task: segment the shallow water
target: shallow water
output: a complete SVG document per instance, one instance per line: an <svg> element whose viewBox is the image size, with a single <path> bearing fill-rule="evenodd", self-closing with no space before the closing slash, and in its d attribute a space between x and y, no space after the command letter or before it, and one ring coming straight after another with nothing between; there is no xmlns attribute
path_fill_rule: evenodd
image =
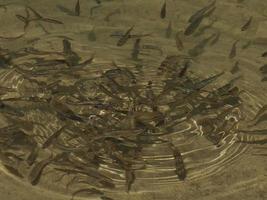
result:
<svg viewBox="0 0 267 200"><path fill-rule="evenodd" d="M68 68L63 72L50 66L28 66L24 63L32 61L33 55L16 58L12 65L20 66L20 70L12 66L0 68L0 87L12 89L1 94L1 100L23 97L31 97L47 98L52 94L42 88L35 80L52 83L60 79L62 88L57 89L63 94L57 94L61 100L65 100L72 95L73 89L67 87L79 80L90 78L83 86L82 95L93 98L99 94L92 84L103 73L110 69L115 69L114 64L131 70L136 77L136 82L144 94L149 80L153 82L153 91L157 94L161 92L166 78L172 71L163 76L158 69L163 60L169 55L179 55L183 58L187 58L188 51L213 34L220 33L220 38L216 44L206 46L200 55L192 59L188 74L199 79L203 79L224 72L207 90L220 87L235 77L241 76L234 84L244 92L240 93L243 104L227 116L238 120L238 129L251 130L249 122L266 102L266 82L262 81L264 77L259 68L267 63L267 58L260 57L267 48L267 2L258 0L217 0L215 12L209 17L204 19L194 35L189 36L179 35L185 49L176 48L175 36L177 32L183 32L188 25L188 20L191 15L212 1L167 0L166 17L161 20L160 13L164 0L102 0L100 6L93 0L80 0L80 16L73 16L76 0L32 1L16 1L1 1L1 4L9 4L0 8L1 22L0 47L12 51L32 47L41 51L62 52L62 44L63 36L68 38L72 45L72 49L81 57L83 61L94 56L93 62L81 70L74 68ZM125 171L112 163L112 159L105 155L99 159L103 161L98 170L113 181L116 185L115 189L103 189L104 194L113 199L244 199L267 199L267 173L266 144L252 144L236 142L240 138L247 141L266 139L266 133L252 137L234 130L222 140L218 147L204 137L201 128L196 121L202 115L183 122L183 118L177 118L171 123L180 122L173 126L171 131L150 133L149 137L144 136L141 153L136 161L135 179L129 192L125 192ZM28 183L27 176L31 168L23 163L18 166L26 177L22 180L14 177L2 166L1 175L0 199L70 199L73 192L85 185L71 185L66 190L66 185L75 176L67 175L58 181L63 174L55 171L52 166L46 169L39 184L34 186ZM28 135L33 136L39 145L43 145L47 139L65 123L53 113L53 109L49 108L41 102L33 104L29 101L17 100L8 102L17 109L10 111L12 115L19 115L19 109L25 113L23 119L33 124L33 128L27 129L26 123L17 125ZM111 37L112 34L123 34L133 26L132 34L149 34L141 38L141 52L137 60L131 57L135 39L130 38L123 46L116 45L120 37ZM43 16L65 23L59 24L38 21L32 21L24 31L24 23L14 15L25 15L25 5L35 9ZM180 150L187 173L185 180L180 180L175 172L175 161L173 155L172 144ZM58 142L72 148L83 147L84 141L80 138L71 139L77 130L68 128ZM81 114L93 111L85 105L71 105L71 109L77 113ZM40 159L48 158L52 152L58 153L55 147L51 146L40 153ZM3 111L0 117L1 127L7 126L10 120ZM54 53L38 56L47 59L59 59L63 56ZM236 57L228 59L233 43L237 41ZM251 24L245 32L240 30L250 17L253 16ZM231 69L238 60L240 70L232 74ZM267 122L258 124L254 129L267 129ZM166 30L171 21L172 30L167 38ZM94 117L90 116L91 124L101 124ZM200 33L200 29L212 23L212 26ZM124 109L133 106L126 103L119 106ZM98 195L89 197L85 195L85 199L99 199ZM129 136L134 137L137 133L133 131ZM38 70L38 75L29 72ZM77 122L75 126L85 128ZM255 154L266 154L259 157ZM153 138L159 142L152 142ZM141 167L145 161L145 168ZM168 98L162 100L163 104ZM173 110L173 115L178 110Z"/></svg>

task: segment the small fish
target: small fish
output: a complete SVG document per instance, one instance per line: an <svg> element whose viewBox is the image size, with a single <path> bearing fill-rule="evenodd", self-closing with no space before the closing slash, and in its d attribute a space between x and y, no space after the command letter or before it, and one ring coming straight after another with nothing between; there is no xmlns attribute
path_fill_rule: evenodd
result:
<svg viewBox="0 0 267 200"><path fill-rule="evenodd" d="M165 36L167 37L165 38L170 38L172 33L172 23L170 19L168 26L166 30Z"/></svg>
<svg viewBox="0 0 267 200"><path fill-rule="evenodd" d="M97 4L101 4L101 1L99 0L95 0Z"/></svg>
<svg viewBox="0 0 267 200"><path fill-rule="evenodd" d="M201 23L204 18L204 16L202 16L198 18L194 21L189 24L184 33L184 35L188 36L194 33Z"/></svg>
<svg viewBox="0 0 267 200"><path fill-rule="evenodd" d="M52 134L43 144L42 147L44 149L48 147L52 144L55 139L57 139L66 127L67 126L64 126L62 127L57 131Z"/></svg>
<svg viewBox="0 0 267 200"><path fill-rule="evenodd" d="M68 119L70 119L76 121L82 122L84 121L81 117L77 115L69 108L68 107L68 106L63 103L60 102L54 99L53 99L51 100L50 101L50 102L53 107L57 113L59 118L63 120L67 118Z"/></svg>
<svg viewBox="0 0 267 200"><path fill-rule="evenodd" d="M267 51L261 54L263 55L260 56L264 57L267 57Z"/></svg>
<svg viewBox="0 0 267 200"><path fill-rule="evenodd" d="M42 173L45 167L50 164L53 160L54 159L52 155L50 158L46 159L43 160L35 164L29 174L28 179L31 184L34 185L38 184L39 181Z"/></svg>
<svg viewBox="0 0 267 200"><path fill-rule="evenodd" d="M137 60L138 58L138 56L140 52L140 43L141 39L139 38L137 39L136 39L133 49L132 53L131 56L132 54L132 59Z"/></svg>
<svg viewBox="0 0 267 200"><path fill-rule="evenodd" d="M230 72L233 74L237 73L240 69L239 68L239 61L236 61L233 67Z"/></svg>
<svg viewBox="0 0 267 200"><path fill-rule="evenodd" d="M246 31L249 27L252 21L253 17L251 16L247 22L242 26L241 31Z"/></svg>
<svg viewBox="0 0 267 200"><path fill-rule="evenodd" d="M176 46L179 51L181 51L185 48L184 47L182 40L180 38L180 32L177 32L175 36L175 38Z"/></svg>
<svg viewBox="0 0 267 200"><path fill-rule="evenodd" d="M186 176L186 171L183 159L181 154L177 147L175 147L173 151L173 154L175 162L176 171L175 171L178 176L179 180L183 180L181 181L185 180Z"/></svg>
<svg viewBox="0 0 267 200"><path fill-rule="evenodd" d="M206 12L215 5L216 1L217 0L214 0L210 5L206 6L203 8L199 10L189 18L188 22L191 23L200 18L204 15L205 11Z"/></svg>
<svg viewBox="0 0 267 200"><path fill-rule="evenodd" d="M31 7L29 6L27 6L27 9L31 10L34 14L36 18L29 20L32 21L38 20L42 21L56 24L63 24L63 22L53 19L49 18L45 18L35 10Z"/></svg>
<svg viewBox="0 0 267 200"><path fill-rule="evenodd" d="M35 16L38 20L39 19L44 18L40 15L42 14L40 14L35 10L31 7L29 6L27 6L27 10L28 8L31 12L32 10L32 12Z"/></svg>
<svg viewBox="0 0 267 200"><path fill-rule="evenodd" d="M160 14L161 19L164 19L166 16L166 0L162 6Z"/></svg>
<svg viewBox="0 0 267 200"><path fill-rule="evenodd" d="M82 189L75 191L72 195L72 196L71 200L73 200L76 195L82 193L86 193L90 195L101 195L105 194L101 191L97 189L93 188L84 188L86 189Z"/></svg>
<svg viewBox="0 0 267 200"><path fill-rule="evenodd" d="M264 76L261 80L261 82L263 82L267 81L267 75L265 78Z"/></svg>
<svg viewBox="0 0 267 200"><path fill-rule="evenodd" d="M63 39L63 53L66 54L70 54L72 51L71 44L67 39Z"/></svg>
<svg viewBox="0 0 267 200"><path fill-rule="evenodd" d="M185 32L185 36L186 34L187 36L193 34L199 26L204 18L207 17L209 17L216 9L216 7L211 7L210 11L209 9L206 13L204 13L200 16L190 23L190 25L186 28Z"/></svg>
<svg viewBox="0 0 267 200"><path fill-rule="evenodd" d="M24 176L18 171L19 170L11 166L7 165L3 164L5 165L3 165L8 172L13 175L20 178L24 178Z"/></svg>
<svg viewBox="0 0 267 200"><path fill-rule="evenodd" d="M134 170L130 169L126 169L125 171L126 185L126 190L128 193L131 189L131 187L135 180L135 177Z"/></svg>
<svg viewBox="0 0 267 200"><path fill-rule="evenodd" d="M229 54L229 59L233 59L236 55L236 46L239 40L238 40L234 42L232 46L231 50Z"/></svg>
<svg viewBox="0 0 267 200"><path fill-rule="evenodd" d="M179 74L179 77L183 77L186 73L189 66L190 66L190 63L191 62L187 61L182 69Z"/></svg>
<svg viewBox="0 0 267 200"><path fill-rule="evenodd" d="M80 2L81 1L77 0L77 2L75 6L75 14L76 16L80 16Z"/></svg>
<svg viewBox="0 0 267 200"><path fill-rule="evenodd" d="M34 149L33 147L29 155L26 159L27 164L30 166L32 166L32 165L35 161L39 153L39 149L40 150L38 147L34 147Z"/></svg>
<svg viewBox="0 0 267 200"><path fill-rule="evenodd" d="M53 19L49 18L44 18L40 19L41 21L55 24L63 24L63 22Z"/></svg>
<svg viewBox="0 0 267 200"><path fill-rule="evenodd" d="M130 34L134 27L133 25L132 27L128 29L124 35L118 40L117 45L118 46L122 46L127 42L130 37Z"/></svg>
<svg viewBox="0 0 267 200"><path fill-rule="evenodd" d="M195 90L199 90L211 83L218 78L224 74L224 72L222 72L220 73L215 75L207 78L207 79L202 80L196 83L194 88Z"/></svg>
<svg viewBox="0 0 267 200"><path fill-rule="evenodd" d="M213 40L211 40L210 45L211 46L215 45L219 40L221 35L220 32L216 32L218 33L215 35Z"/></svg>

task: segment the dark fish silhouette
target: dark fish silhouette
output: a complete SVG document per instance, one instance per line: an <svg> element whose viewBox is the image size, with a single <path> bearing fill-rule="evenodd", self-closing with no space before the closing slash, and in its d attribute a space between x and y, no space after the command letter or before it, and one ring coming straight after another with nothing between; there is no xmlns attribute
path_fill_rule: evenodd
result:
<svg viewBox="0 0 267 200"><path fill-rule="evenodd" d="M239 40L238 40L234 42L230 51L229 55L229 59L233 59L236 55L236 46Z"/></svg>
<svg viewBox="0 0 267 200"><path fill-rule="evenodd" d="M237 73L240 69L239 68L239 61L236 61L233 67L230 72L233 74Z"/></svg>
<svg viewBox="0 0 267 200"><path fill-rule="evenodd" d="M202 17L204 14L206 12L215 5L216 1L217 0L214 0L210 5L206 6L203 8L199 10L189 18L188 22L191 23L196 20Z"/></svg>
<svg viewBox="0 0 267 200"><path fill-rule="evenodd" d="M76 16L80 16L80 2L81 1L77 0L77 2L75 6L75 14Z"/></svg>
<svg viewBox="0 0 267 200"><path fill-rule="evenodd" d="M242 26L241 31L244 31L248 29L252 21L253 17L251 16L247 22Z"/></svg>
<svg viewBox="0 0 267 200"><path fill-rule="evenodd" d="M166 16L166 1L165 1L161 9L160 15L161 19L164 19Z"/></svg>
<svg viewBox="0 0 267 200"><path fill-rule="evenodd" d="M118 46L122 46L127 42L130 37L130 34L134 27L133 25L132 27L128 29L124 35L118 40L117 45Z"/></svg>

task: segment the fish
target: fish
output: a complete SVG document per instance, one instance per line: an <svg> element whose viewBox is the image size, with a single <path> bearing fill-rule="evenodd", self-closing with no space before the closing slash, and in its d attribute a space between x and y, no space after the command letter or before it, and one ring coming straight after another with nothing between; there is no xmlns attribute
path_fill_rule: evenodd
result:
<svg viewBox="0 0 267 200"><path fill-rule="evenodd" d="M91 58L88 59L83 62L82 62L77 65L83 67L88 65L92 63L95 57L95 55L94 53L91 57Z"/></svg>
<svg viewBox="0 0 267 200"><path fill-rule="evenodd" d="M68 107L68 106L54 99L51 99L50 102L51 106L54 108L57 113L59 118L63 119L63 120L67 118L68 119L70 119L76 121L82 122L84 121L81 117L77 115L69 108Z"/></svg>
<svg viewBox="0 0 267 200"><path fill-rule="evenodd" d="M249 27L252 21L253 17L251 16L246 23L242 26L241 31L246 31Z"/></svg>
<svg viewBox="0 0 267 200"><path fill-rule="evenodd" d="M101 4L101 1L99 0L95 0L97 4Z"/></svg>
<svg viewBox="0 0 267 200"><path fill-rule="evenodd" d="M53 19L49 18L43 18L39 20L41 20L41 21L55 24L64 24L64 23L58 20Z"/></svg>
<svg viewBox="0 0 267 200"><path fill-rule="evenodd" d="M130 169L126 169L125 171L126 185L126 192L129 192L131 189L131 187L135 180L135 175L134 170Z"/></svg>
<svg viewBox="0 0 267 200"><path fill-rule="evenodd" d="M219 40L221 35L220 32L216 32L218 33L214 36L214 39L210 41L210 46L212 46L216 44Z"/></svg>
<svg viewBox="0 0 267 200"><path fill-rule="evenodd" d="M265 52L263 52L261 56L263 57L267 57L267 51Z"/></svg>
<svg viewBox="0 0 267 200"><path fill-rule="evenodd" d="M63 39L63 53L66 54L70 54L72 51L71 44L67 39Z"/></svg>
<svg viewBox="0 0 267 200"><path fill-rule="evenodd" d="M170 38L172 33L172 24L171 19L168 24L168 26L166 30L165 35L166 38Z"/></svg>
<svg viewBox="0 0 267 200"><path fill-rule="evenodd" d="M191 23L202 17L204 14L206 12L215 5L216 1L217 0L214 0L212 3L207 6L206 6L203 8L199 10L189 18L188 23Z"/></svg>
<svg viewBox="0 0 267 200"><path fill-rule="evenodd" d="M28 176L28 181L33 185L39 184L38 183L39 181L43 171L45 167L51 163L54 159L53 156L52 156L47 159L45 159L35 164L31 170Z"/></svg>
<svg viewBox="0 0 267 200"><path fill-rule="evenodd" d="M28 10L29 9L25 9L26 15L26 17L22 16L17 14L16 17L22 21L24 22L24 29L23 27L24 31L25 31L29 25L30 22L29 17L30 19L30 14Z"/></svg>
<svg viewBox="0 0 267 200"><path fill-rule="evenodd" d="M267 77L263 77L261 80L261 82L263 82L267 81Z"/></svg>
<svg viewBox="0 0 267 200"><path fill-rule="evenodd" d="M184 163L182 156L180 152L176 146L173 150L173 158L174 156L176 170L175 171L180 181L181 180L185 180L187 174Z"/></svg>
<svg viewBox="0 0 267 200"><path fill-rule="evenodd" d="M42 148L44 149L50 146L53 142L53 141L57 139L66 127L67 126L65 126L61 127L58 131L55 132L43 143Z"/></svg>
<svg viewBox="0 0 267 200"><path fill-rule="evenodd" d="M239 61L236 61L230 72L233 74L237 73L240 69L239 66Z"/></svg>
<svg viewBox="0 0 267 200"><path fill-rule="evenodd" d="M31 7L29 6L25 7L30 10L35 16L38 20L39 19L43 18L41 14L40 14L35 10Z"/></svg>
<svg viewBox="0 0 267 200"><path fill-rule="evenodd" d="M179 74L179 77L183 77L186 73L189 66L190 66L190 63L191 62L187 61L182 69Z"/></svg>
<svg viewBox="0 0 267 200"><path fill-rule="evenodd" d="M217 74L206 79L200 81L196 83L195 84L194 90L195 88L195 90L199 90L211 83L218 78L224 74L224 72L220 72L222 73Z"/></svg>
<svg viewBox="0 0 267 200"><path fill-rule="evenodd" d="M3 165L7 171L11 174L15 176L23 179L25 177L17 170L19 169L17 169L12 166L7 165L3 164Z"/></svg>
<svg viewBox="0 0 267 200"><path fill-rule="evenodd" d="M203 20L204 18L204 16L202 16L198 18L192 22L188 25L184 32L184 35L188 36L194 33L197 29Z"/></svg>
<svg viewBox="0 0 267 200"><path fill-rule="evenodd" d="M72 193L72 197L71 200L73 200L76 195L82 193L86 193L92 195L103 195L105 194L101 191L97 189L93 188L84 188L86 189L82 189L75 191L76 192Z"/></svg>
<svg viewBox="0 0 267 200"><path fill-rule="evenodd" d="M166 16L166 0L165 1L162 6L160 13L161 20L162 18L163 20Z"/></svg>
<svg viewBox="0 0 267 200"><path fill-rule="evenodd" d="M132 27L128 29L122 37L118 40L117 45L118 46L122 46L127 42L130 37L130 34L134 27L133 25Z"/></svg>
<svg viewBox="0 0 267 200"><path fill-rule="evenodd" d="M234 59L232 58L236 57L236 46L239 40L236 40L233 44L228 57L230 58L228 59Z"/></svg>
<svg viewBox="0 0 267 200"><path fill-rule="evenodd" d="M181 41L179 34L180 36L180 32L177 32L175 36L175 40L177 49L180 51L181 51L185 48L184 47L182 40Z"/></svg>
<svg viewBox="0 0 267 200"><path fill-rule="evenodd" d="M139 38L137 39L136 39L133 49L132 54L131 52L132 59L137 60L138 58L138 56L140 52L140 43L141 39Z"/></svg>
<svg viewBox="0 0 267 200"><path fill-rule="evenodd" d="M75 16L80 16L80 2L81 1L77 0L75 7Z"/></svg>
<svg viewBox="0 0 267 200"><path fill-rule="evenodd" d="M213 7L210 11L209 9L209 12L205 13L199 17L197 18L188 25L184 33L184 35L188 36L194 33L200 25L204 18L209 16L213 13L216 8L217 7Z"/></svg>
<svg viewBox="0 0 267 200"><path fill-rule="evenodd" d="M36 159L37 159L39 152L40 148L39 150L39 147L33 147L30 153L26 159L27 164L30 166L32 166Z"/></svg>
<svg viewBox="0 0 267 200"><path fill-rule="evenodd" d="M109 89L105 89L107 88L101 84L98 85L98 86L101 91L110 97L111 97L117 100L122 101L122 99L108 90Z"/></svg>
<svg viewBox="0 0 267 200"><path fill-rule="evenodd" d="M33 14L34 14L36 18L31 19L30 21L34 21L38 20L51 23L58 24L63 24L63 22L53 19L50 18L46 18L44 17L31 7L29 6L27 6L27 9L31 10Z"/></svg>

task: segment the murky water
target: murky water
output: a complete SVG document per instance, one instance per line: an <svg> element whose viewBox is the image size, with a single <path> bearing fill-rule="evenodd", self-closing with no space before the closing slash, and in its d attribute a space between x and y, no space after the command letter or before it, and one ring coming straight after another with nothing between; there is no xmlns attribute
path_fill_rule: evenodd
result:
<svg viewBox="0 0 267 200"><path fill-rule="evenodd" d="M267 120L264 121L264 106L266 102L266 70L267 58L263 55L267 50L267 2L258 0L220 0L215 1L161 0L80 0L78 5L77 0L31 1L1 1L0 12L1 17L0 44L1 59L0 68L0 87L1 109L0 116L1 134L0 138L1 150L1 199L70 199L75 195L75 199L167 199L267 199L267 159L266 161ZM190 17L204 7L208 8L206 14L198 14L196 21L188 22ZM257 123L254 119L259 110L263 110L262 121ZM228 90L218 90L234 79ZM219 75L211 81L207 79Z"/></svg>

